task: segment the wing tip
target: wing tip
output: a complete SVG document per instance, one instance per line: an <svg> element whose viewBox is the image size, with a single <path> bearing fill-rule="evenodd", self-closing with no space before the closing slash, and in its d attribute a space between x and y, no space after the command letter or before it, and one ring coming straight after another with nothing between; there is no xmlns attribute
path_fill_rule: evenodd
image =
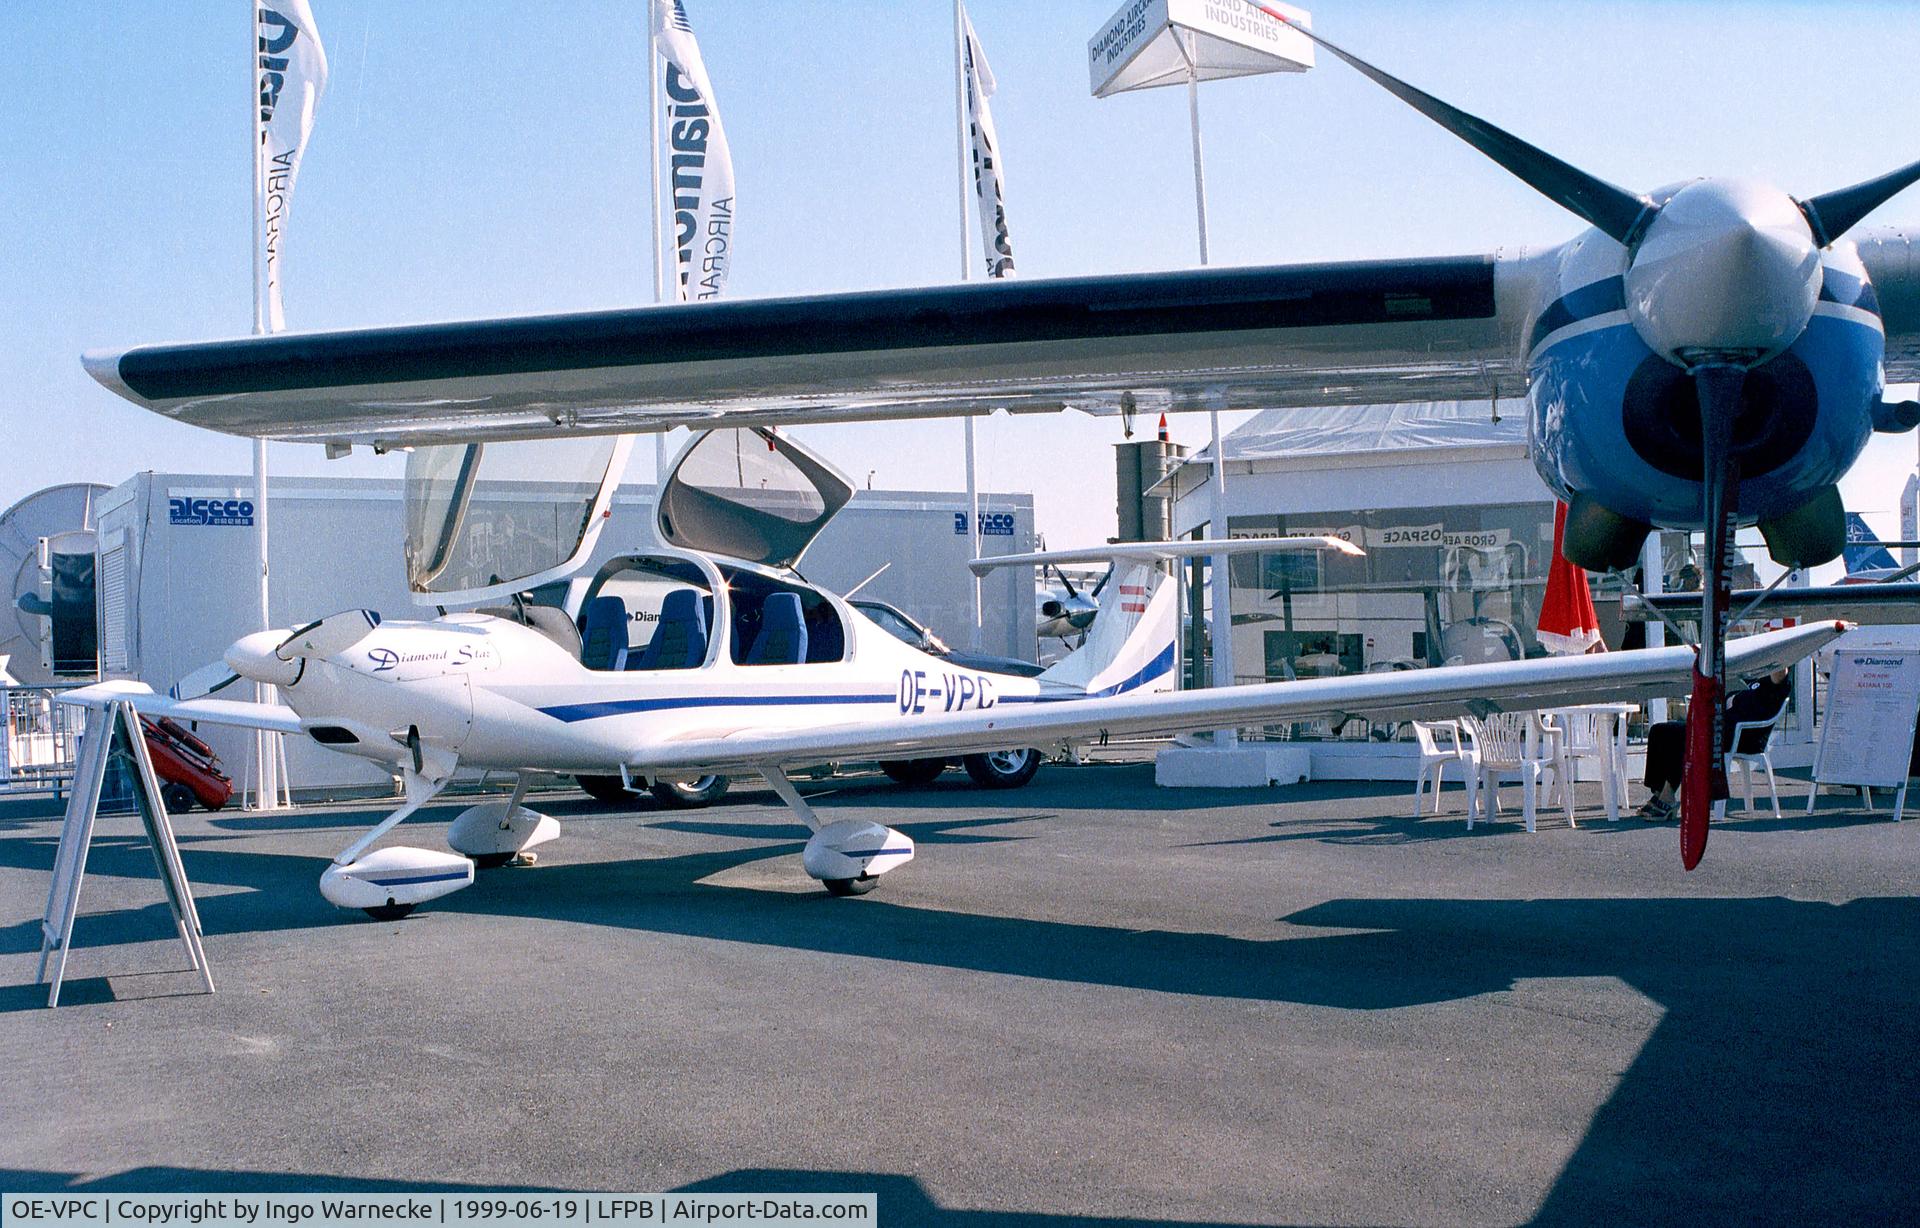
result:
<svg viewBox="0 0 1920 1228"><path fill-rule="evenodd" d="M120 363L125 351L105 350L87 350L81 356L81 362L87 373L106 389L128 400L139 403L142 399L135 394L120 376Z"/></svg>

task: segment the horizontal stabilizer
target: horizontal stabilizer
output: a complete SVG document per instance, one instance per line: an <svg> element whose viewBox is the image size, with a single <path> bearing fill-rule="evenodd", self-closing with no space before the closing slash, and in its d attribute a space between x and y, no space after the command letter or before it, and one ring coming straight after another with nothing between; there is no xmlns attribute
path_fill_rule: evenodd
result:
<svg viewBox="0 0 1920 1228"><path fill-rule="evenodd" d="M1296 550L1329 550L1353 556L1365 554L1361 548L1342 538L1327 536L1293 536L1147 542L1123 542L1093 547L979 558L969 562L969 568L978 575L1006 567L1088 563L1151 562L1225 555L1277 553Z"/></svg>

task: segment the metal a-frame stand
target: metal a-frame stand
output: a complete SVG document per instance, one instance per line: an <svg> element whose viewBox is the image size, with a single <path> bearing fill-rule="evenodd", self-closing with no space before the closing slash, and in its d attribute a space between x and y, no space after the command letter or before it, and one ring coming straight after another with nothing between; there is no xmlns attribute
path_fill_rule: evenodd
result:
<svg viewBox="0 0 1920 1228"><path fill-rule="evenodd" d="M137 713L129 701L115 700L88 712L57 853L43 928L43 943L36 983L50 983L49 1008L58 1005L87 856L109 764L117 757L129 767L137 810L142 820L180 939L187 949L190 969L198 972L208 994L215 989L203 947L201 926Z"/></svg>

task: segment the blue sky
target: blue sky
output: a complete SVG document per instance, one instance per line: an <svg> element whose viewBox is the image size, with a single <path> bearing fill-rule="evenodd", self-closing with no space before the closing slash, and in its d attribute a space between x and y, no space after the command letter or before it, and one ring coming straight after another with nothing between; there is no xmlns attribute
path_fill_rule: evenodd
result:
<svg viewBox="0 0 1920 1228"><path fill-rule="evenodd" d="M333 65L287 231L286 314L294 330L601 308L649 302L643 3L311 0ZM0 3L0 456L0 508L42 485L79 479L115 484L140 468L246 472L250 445L159 421L98 389L77 362L83 348L242 334L248 329L247 4L124 2L107 5ZM1909 67L1920 38L1920 8L1905 3L1628 0L1605 3L1328 1L1313 7L1319 29L1412 81L1618 183L1641 189L1700 173L1759 176L1799 194L1835 188L1920 157ZM751 296L935 283L959 276L948 0L782 4L687 0L734 150L740 204L732 295ZM1576 232L1573 220L1337 62L1307 74L1208 84L1202 94L1214 263L1240 264L1463 253L1555 243ZM1083 44L1118 2L974 0L969 9L996 73L1012 242L1025 277L1179 267L1196 261L1184 93L1162 89L1096 102L1088 93ZM1113 421L1067 417L989 420L980 430L983 485L1035 492L1041 528L1060 546L1111 532ZM960 486L960 426L936 422L804 431L848 473L881 486ZM1917 446L1911 436L1878 441L1843 491L1884 535ZM316 448L275 447L276 473L396 473L396 458L324 462ZM1920 189L1873 219L1920 222ZM1175 439L1203 442L1204 419L1175 420Z"/></svg>

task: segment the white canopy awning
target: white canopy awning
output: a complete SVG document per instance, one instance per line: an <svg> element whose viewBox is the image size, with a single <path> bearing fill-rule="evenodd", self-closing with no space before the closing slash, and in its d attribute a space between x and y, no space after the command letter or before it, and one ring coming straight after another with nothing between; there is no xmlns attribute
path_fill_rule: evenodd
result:
<svg viewBox="0 0 1920 1228"><path fill-rule="evenodd" d="M1310 14L1296 6L1265 0L1260 6L1245 0L1128 0L1088 42L1091 90L1096 97L1166 85L1275 72L1304 72L1314 65L1314 48L1309 39L1261 9L1270 7L1310 27Z"/></svg>
<svg viewBox="0 0 1920 1228"><path fill-rule="evenodd" d="M1228 434L1224 441L1226 459L1231 462L1296 461L1311 463L1310 458L1394 453L1429 454L1436 450L1467 448L1509 448L1524 454L1528 432L1526 403L1519 399L1507 401L1451 401L1355 406L1267 409ZM1210 445L1188 456L1188 463L1202 466L1211 462Z"/></svg>

